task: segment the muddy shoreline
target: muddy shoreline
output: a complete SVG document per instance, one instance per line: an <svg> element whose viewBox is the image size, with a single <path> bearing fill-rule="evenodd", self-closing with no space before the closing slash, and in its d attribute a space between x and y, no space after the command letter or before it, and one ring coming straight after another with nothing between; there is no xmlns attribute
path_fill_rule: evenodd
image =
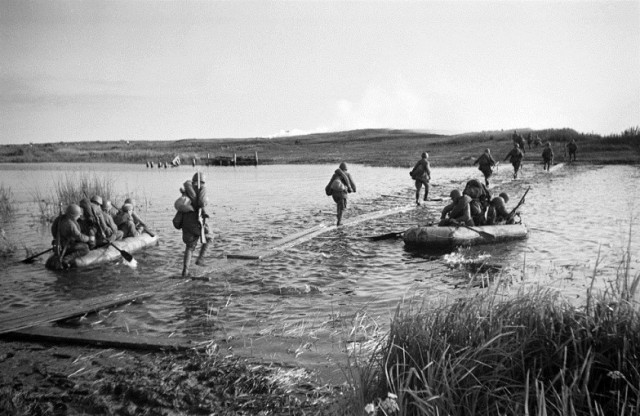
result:
<svg viewBox="0 0 640 416"><path fill-rule="evenodd" d="M234 357L224 357L217 354L211 355L193 350L178 352L151 352L12 341L1 341L0 346L0 404L1 414L51 415L56 414L215 414L219 415L287 414L332 414L344 397L342 387L328 384L318 379L314 372L291 366L277 366Z"/></svg>

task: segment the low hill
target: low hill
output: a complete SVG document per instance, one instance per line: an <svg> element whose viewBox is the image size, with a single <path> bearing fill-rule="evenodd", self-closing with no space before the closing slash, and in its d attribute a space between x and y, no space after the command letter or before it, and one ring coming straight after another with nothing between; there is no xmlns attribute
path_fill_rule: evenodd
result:
<svg viewBox="0 0 640 416"><path fill-rule="evenodd" d="M186 139L175 141L123 141L67 142L21 145L0 145L0 163L45 162L111 162L124 163L169 162L178 154L184 163L204 164L206 160L218 157L253 157L257 153L260 164L280 164L335 163L344 160L349 162L378 166L408 167L413 165L423 151L427 151L433 164L443 166L469 165L486 148L490 148L495 158L502 159L512 147L512 130L491 131L446 135L406 130L365 129L358 130L273 138L219 139ZM518 130L523 136L540 137L543 142L550 142L558 162L563 161L564 145L573 138L578 145L578 161L590 163L611 163L634 164L640 163L640 129L632 128L618 135L607 136L579 133L572 129ZM542 147L533 147L525 154L525 160L541 160Z"/></svg>

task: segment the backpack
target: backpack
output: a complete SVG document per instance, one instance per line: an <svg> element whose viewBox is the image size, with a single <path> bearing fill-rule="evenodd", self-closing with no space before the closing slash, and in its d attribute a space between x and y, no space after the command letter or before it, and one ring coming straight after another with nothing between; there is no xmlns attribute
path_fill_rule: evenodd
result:
<svg viewBox="0 0 640 416"><path fill-rule="evenodd" d="M177 211L185 213L188 212L193 212L194 210L191 199L188 196L184 195L178 198L175 202L174 207Z"/></svg>
<svg viewBox="0 0 640 416"><path fill-rule="evenodd" d="M183 217L183 212L179 211L177 211L172 221L174 228L179 229L177 230L182 229Z"/></svg>
<svg viewBox="0 0 640 416"><path fill-rule="evenodd" d="M331 187L332 193L337 193L346 192L347 188L344 184L340 179L336 179L331 183Z"/></svg>

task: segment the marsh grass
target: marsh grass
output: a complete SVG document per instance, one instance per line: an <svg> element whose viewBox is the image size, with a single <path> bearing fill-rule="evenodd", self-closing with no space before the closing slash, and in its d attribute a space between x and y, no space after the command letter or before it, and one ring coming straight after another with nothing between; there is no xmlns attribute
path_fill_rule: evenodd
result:
<svg viewBox="0 0 640 416"><path fill-rule="evenodd" d="M14 211L14 206L13 195L10 187L6 187L2 184L0 184L0 223L2 223L9 220ZM4 229L0 225L0 257L8 257L16 251L16 244L6 236Z"/></svg>
<svg viewBox="0 0 640 416"><path fill-rule="evenodd" d="M2 184L0 184L0 221L3 221L9 218L9 216L13 213L14 209L13 204L13 196L12 191L10 187L6 187Z"/></svg>
<svg viewBox="0 0 640 416"><path fill-rule="evenodd" d="M114 196L114 180L110 177L87 172L79 172L74 174L67 174L57 179L50 194L44 194L38 189L34 192L33 199L38 204L41 220L51 222L71 203L77 203L84 198L90 198L95 195L99 195L104 199L112 199Z"/></svg>
<svg viewBox="0 0 640 416"><path fill-rule="evenodd" d="M632 276L630 255L624 254L616 279L602 291L595 292L593 283L588 290L586 303L574 306L555 291L543 287L520 289L508 296L494 289L446 303L420 305L403 311L399 306L391 323L389 335L380 342L376 351L369 359L353 363L355 368L350 374L353 414L379 414L430 415L637 415L640 411L640 315L636 298L640 275ZM392 398L398 409L383 406ZM592 282L598 273L594 270Z"/></svg>

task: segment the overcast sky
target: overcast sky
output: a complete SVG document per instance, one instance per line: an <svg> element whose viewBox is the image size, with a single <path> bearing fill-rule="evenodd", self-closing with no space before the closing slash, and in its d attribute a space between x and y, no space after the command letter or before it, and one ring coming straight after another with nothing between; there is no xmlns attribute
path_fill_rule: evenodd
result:
<svg viewBox="0 0 640 416"><path fill-rule="evenodd" d="M357 1L258 1L16 1L0 0L0 143L94 140L176 140L186 138L266 137L285 132L320 132L374 127L458 131L524 128L573 128L581 132L616 133L640 124L640 1Z"/></svg>

